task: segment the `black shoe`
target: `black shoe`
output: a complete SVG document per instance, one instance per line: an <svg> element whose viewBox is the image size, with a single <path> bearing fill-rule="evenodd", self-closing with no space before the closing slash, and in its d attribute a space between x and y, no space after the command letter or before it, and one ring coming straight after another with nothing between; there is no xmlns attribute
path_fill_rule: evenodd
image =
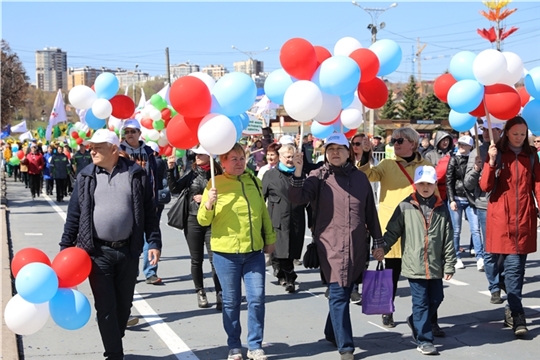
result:
<svg viewBox="0 0 540 360"><path fill-rule="evenodd" d="M504 325L505 327L509 327L513 328L514 319L512 317L510 308L507 305L505 308Z"/></svg>
<svg viewBox="0 0 540 360"><path fill-rule="evenodd" d="M286 286L287 282L284 278L279 278L278 280L278 284L281 286Z"/></svg>
<svg viewBox="0 0 540 360"><path fill-rule="evenodd" d="M513 317L513 329L515 336L519 337L522 336L526 335L528 332L528 328L527 330L526 323L525 314L518 314L517 316Z"/></svg>
<svg viewBox="0 0 540 360"><path fill-rule="evenodd" d="M294 293L296 291L294 282L292 281L288 282L287 282L285 286L285 290L289 293Z"/></svg>
<svg viewBox="0 0 540 360"><path fill-rule="evenodd" d="M412 318L412 315L407 318L407 324L411 330L412 334L411 335L415 343L417 342L417 332L416 332Z"/></svg>
<svg viewBox="0 0 540 360"><path fill-rule="evenodd" d="M362 299L362 298L361 294L357 291L353 291L350 296L350 302L354 304L358 304L361 305Z"/></svg>
<svg viewBox="0 0 540 360"><path fill-rule="evenodd" d="M491 292L491 296L490 303L493 304L501 304L504 302L502 298L501 297L501 291L499 290L492 293Z"/></svg>
<svg viewBox="0 0 540 360"><path fill-rule="evenodd" d="M207 308L208 306L208 302L206 294L204 290L200 290L197 293L198 308Z"/></svg>
<svg viewBox="0 0 540 360"><path fill-rule="evenodd" d="M440 327L437 323L433 324L432 325L432 333L434 337L445 337L446 335L446 333Z"/></svg>
<svg viewBox="0 0 540 360"><path fill-rule="evenodd" d="M394 328L395 326L394 320L393 318L393 314L386 314L382 315L382 322L383 326L390 328Z"/></svg>
<svg viewBox="0 0 540 360"><path fill-rule="evenodd" d="M152 275L145 280L146 284L149 284L158 285L162 284L162 279L160 278L156 275Z"/></svg>
<svg viewBox="0 0 540 360"><path fill-rule="evenodd" d="M217 293L216 298L216 310L218 311L222 311L223 304L222 293L221 291Z"/></svg>

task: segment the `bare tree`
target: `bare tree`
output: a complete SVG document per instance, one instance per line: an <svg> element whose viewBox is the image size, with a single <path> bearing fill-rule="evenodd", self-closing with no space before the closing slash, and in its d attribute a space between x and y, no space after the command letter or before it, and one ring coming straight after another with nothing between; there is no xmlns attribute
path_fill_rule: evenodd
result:
<svg viewBox="0 0 540 360"><path fill-rule="evenodd" d="M28 81L29 79L23 66L17 54L12 51L8 43L2 39L1 42L1 124L2 128L9 123L14 112L19 108L25 108L25 99L28 88Z"/></svg>

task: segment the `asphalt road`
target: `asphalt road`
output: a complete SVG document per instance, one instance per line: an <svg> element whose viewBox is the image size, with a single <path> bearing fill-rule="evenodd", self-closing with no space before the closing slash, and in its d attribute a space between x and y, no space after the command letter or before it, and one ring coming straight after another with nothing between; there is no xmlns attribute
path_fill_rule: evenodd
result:
<svg viewBox="0 0 540 360"><path fill-rule="evenodd" d="M199 309L190 274L190 259L183 233L165 224L167 207L162 218L163 250L158 273L165 283L161 286L144 284L142 273L136 290L133 313L141 318L139 325L129 328L124 339L125 359L179 359L202 360L227 359L226 336L221 323L221 314L215 310L215 294L213 290L209 263L205 260L205 281L211 308ZM540 254L530 254L527 264L523 303L526 309L529 333L524 339L517 340L511 330L503 327L504 305L491 305L484 273L477 271L474 259L466 256L463 261L467 267L458 271L453 279L445 283L445 298L439 310L440 324L447 333L446 338L436 338L436 346L442 356L453 359L502 358L538 359L540 351ZM287 294L268 270L266 281L266 318L264 347L270 359L339 359L338 353L324 338L323 329L328 309L327 303L317 270L308 270L298 267L298 292ZM62 233L67 202L58 204L45 195L31 202L29 190L8 178L8 222L14 254L24 247L37 247L53 258L59 251L58 243ZM417 351L405 320L412 310L407 280L401 279L395 305L396 327L392 329L382 328L380 315L362 315L360 305L350 305L356 349L354 359L367 358L406 359L423 356ZM42 330L35 334L22 337L22 345L25 359L85 360L102 358L103 350L93 308L91 319L82 329L71 331L60 328L50 319ZM246 312L244 303L241 315L243 330L244 356L246 351ZM78 288L94 303L87 280ZM469 234L466 228L461 239L469 239ZM11 280L3 278L3 286L9 286ZM468 240L463 240L461 245L468 245ZM376 267L373 261L369 268ZM306 246L310 239L306 236Z"/></svg>

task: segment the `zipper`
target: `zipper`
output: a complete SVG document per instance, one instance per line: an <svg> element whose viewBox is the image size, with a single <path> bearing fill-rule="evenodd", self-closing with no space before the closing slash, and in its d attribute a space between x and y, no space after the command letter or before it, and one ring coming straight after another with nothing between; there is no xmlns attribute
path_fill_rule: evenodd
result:
<svg viewBox="0 0 540 360"><path fill-rule="evenodd" d="M520 254L519 253L519 249L518 245L519 241L519 221L518 217L519 205L519 189L517 185L520 183L517 181L515 182L516 186L516 232L515 239L516 253ZM519 179L519 166L518 154L515 154L516 163L515 161L515 163L517 179Z"/></svg>
<svg viewBox="0 0 540 360"><path fill-rule="evenodd" d="M256 251L254 249L253 230L251 214L251 210L249 200L245 191L245 187L243 182L241 181L240 176L238 176L238 180L241 184L242 190L242 192L246 200L248 208L248 215L250 231L250 236L251 248L252 252Z"/></svg>

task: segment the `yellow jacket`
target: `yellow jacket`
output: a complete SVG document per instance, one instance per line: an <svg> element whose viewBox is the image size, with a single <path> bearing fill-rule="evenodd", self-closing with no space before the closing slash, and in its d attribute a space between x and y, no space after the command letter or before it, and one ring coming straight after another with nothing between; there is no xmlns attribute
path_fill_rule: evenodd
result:
<svg viewBox="0 0 540 360"><path fill-rule="evenodd" d="M209 182L203 194L197 217L199 224L203 226L211 226L211 251L226 253L247 253L262 250L264 246L275 243L276 237L262 193L260 180L246 172L238 177L226 174L215 176L215 186L218 192L217 201L212 210L207 210L204 204L208 199L208 191L211 187L211 182Z"/></svg>
<svg viewBox="0 0 540 360"><path fill-rule="evenodd" d="M408 163L397 155L395 159L383 159L378 165L370 167L369 163L359 167L367 176L370 182L380 182L380 195L378 212L381 229L384 233L387 225L396 208L401 202L415 191L411 183L396 163L400 162L407 172L412 180L414 180L415 169L420 166L427 165L433 166L430 162L422 158L420 154L416 153L416 157L412 162ZM384 257L391 258L401 258L401 240L398 240ZM437 196L439 191L436 191Z"/></svg>

